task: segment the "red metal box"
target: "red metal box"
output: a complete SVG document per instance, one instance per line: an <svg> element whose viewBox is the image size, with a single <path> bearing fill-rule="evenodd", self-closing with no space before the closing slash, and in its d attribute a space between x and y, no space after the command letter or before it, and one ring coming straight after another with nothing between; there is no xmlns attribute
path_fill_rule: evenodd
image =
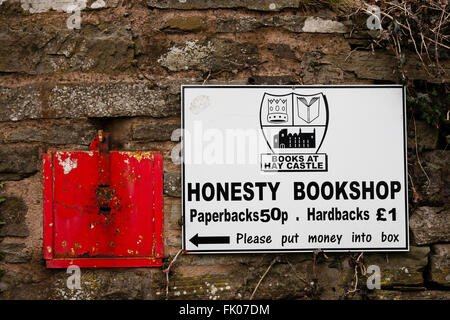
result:
<svg viewBox="0 0 450 320"><path fill-rule="evenodd" d="M141 267L160 266L163 255L162 229L163 225L162 153L142 151L132 152L110 151L103 152L94 139L92 151L51 151L43 155L44 223L44 256L48 268L65 268L72 264L81 267Z"/></svg>

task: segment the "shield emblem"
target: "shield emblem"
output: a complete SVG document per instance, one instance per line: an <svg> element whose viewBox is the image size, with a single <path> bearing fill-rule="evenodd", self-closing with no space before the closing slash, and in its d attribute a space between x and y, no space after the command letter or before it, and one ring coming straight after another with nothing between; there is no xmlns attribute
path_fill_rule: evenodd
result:
<svg viewBox="0 0 450 320"><path fill-rule="evenodd" d="M260 118L261 128L266 141L273 153L318 153L326 134L328 122L328 107L326 97L321 93L309 95L304 95L293 93L282 95L276 95L265 92L261 102L260 113Z"/></svg>

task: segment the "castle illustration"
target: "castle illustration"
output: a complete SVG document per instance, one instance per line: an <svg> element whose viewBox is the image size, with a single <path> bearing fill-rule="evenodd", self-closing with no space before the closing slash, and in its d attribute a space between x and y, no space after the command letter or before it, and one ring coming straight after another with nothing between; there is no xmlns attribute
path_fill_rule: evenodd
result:
<svg viewBox="0 0 450 320"><path fill-rule="evenodd" d="M302 133L301 128L299 128L299 133L288 133L288 129L283 129L279 131L279 133L274 136L274 148L315 148L315 128L312 133Z"/></svg>

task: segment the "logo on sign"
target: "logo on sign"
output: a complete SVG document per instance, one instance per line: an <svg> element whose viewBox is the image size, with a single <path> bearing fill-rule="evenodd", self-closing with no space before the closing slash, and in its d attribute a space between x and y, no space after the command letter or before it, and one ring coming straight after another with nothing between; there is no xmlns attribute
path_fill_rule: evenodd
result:
<svg viewBox="0 0 450 320"><path fill-rule="evenodd" d="M260 112L260 118L261 128L265 139L272 153L267 153L261 154L261 170L270 172L303 171L307 172L314 171L327 171L327 155L319 152L326 134L329 119L327 99L323 93L319 93L310 95L304 95L293 93L282 95L277 95L268 93L264 93L261 103Z"/></svg>

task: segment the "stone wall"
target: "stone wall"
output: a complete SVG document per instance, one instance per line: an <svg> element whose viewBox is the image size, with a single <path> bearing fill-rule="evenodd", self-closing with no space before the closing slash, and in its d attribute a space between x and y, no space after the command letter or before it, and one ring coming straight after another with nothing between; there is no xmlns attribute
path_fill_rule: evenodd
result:
<svg viewBox="0 0 450 320"><path fill-rule="evenodd" d="M338 1L317 1L317 5L307 6L301 0L216 0L96 0L62 1L25 0L0 2L0 197L5 199L0 205L0 237L4 238L0 245L0 299L165 299L167 282L163 268L107 269L82 269L82 290L70 290L66 288L67 271L45 269L42 246L42 154L51 149L86 150L99 128L112 133L114 150L161 150L164 156L164 212L165 268L181 247L181 231L180 166L171 161L171 151L179 143L170 136L180 124L180 84L373 84L402 82L397 59L389 50L371 46L373 36L365 28L365 14L346 17L339 14ZM410 179L410 219L411 249L409 253L318 254L202 255L180 255L172 267L169 276L168 299L248 299L267 268L273 264L254 296L258 299L450 299L450 271L449 152L444 125L439 128L408 114L408 163ZM414 52L406 50L404 64L410 83L437 88L438 99L446 99L446 90L442 90L450 65L444 56L440 61L445 76L436 77L426 72ZM366 290L364 268L372 264L380 265L382 290ZM80 10L81 24L79 29L68 29L67 23L75 4Z"/></svg>

